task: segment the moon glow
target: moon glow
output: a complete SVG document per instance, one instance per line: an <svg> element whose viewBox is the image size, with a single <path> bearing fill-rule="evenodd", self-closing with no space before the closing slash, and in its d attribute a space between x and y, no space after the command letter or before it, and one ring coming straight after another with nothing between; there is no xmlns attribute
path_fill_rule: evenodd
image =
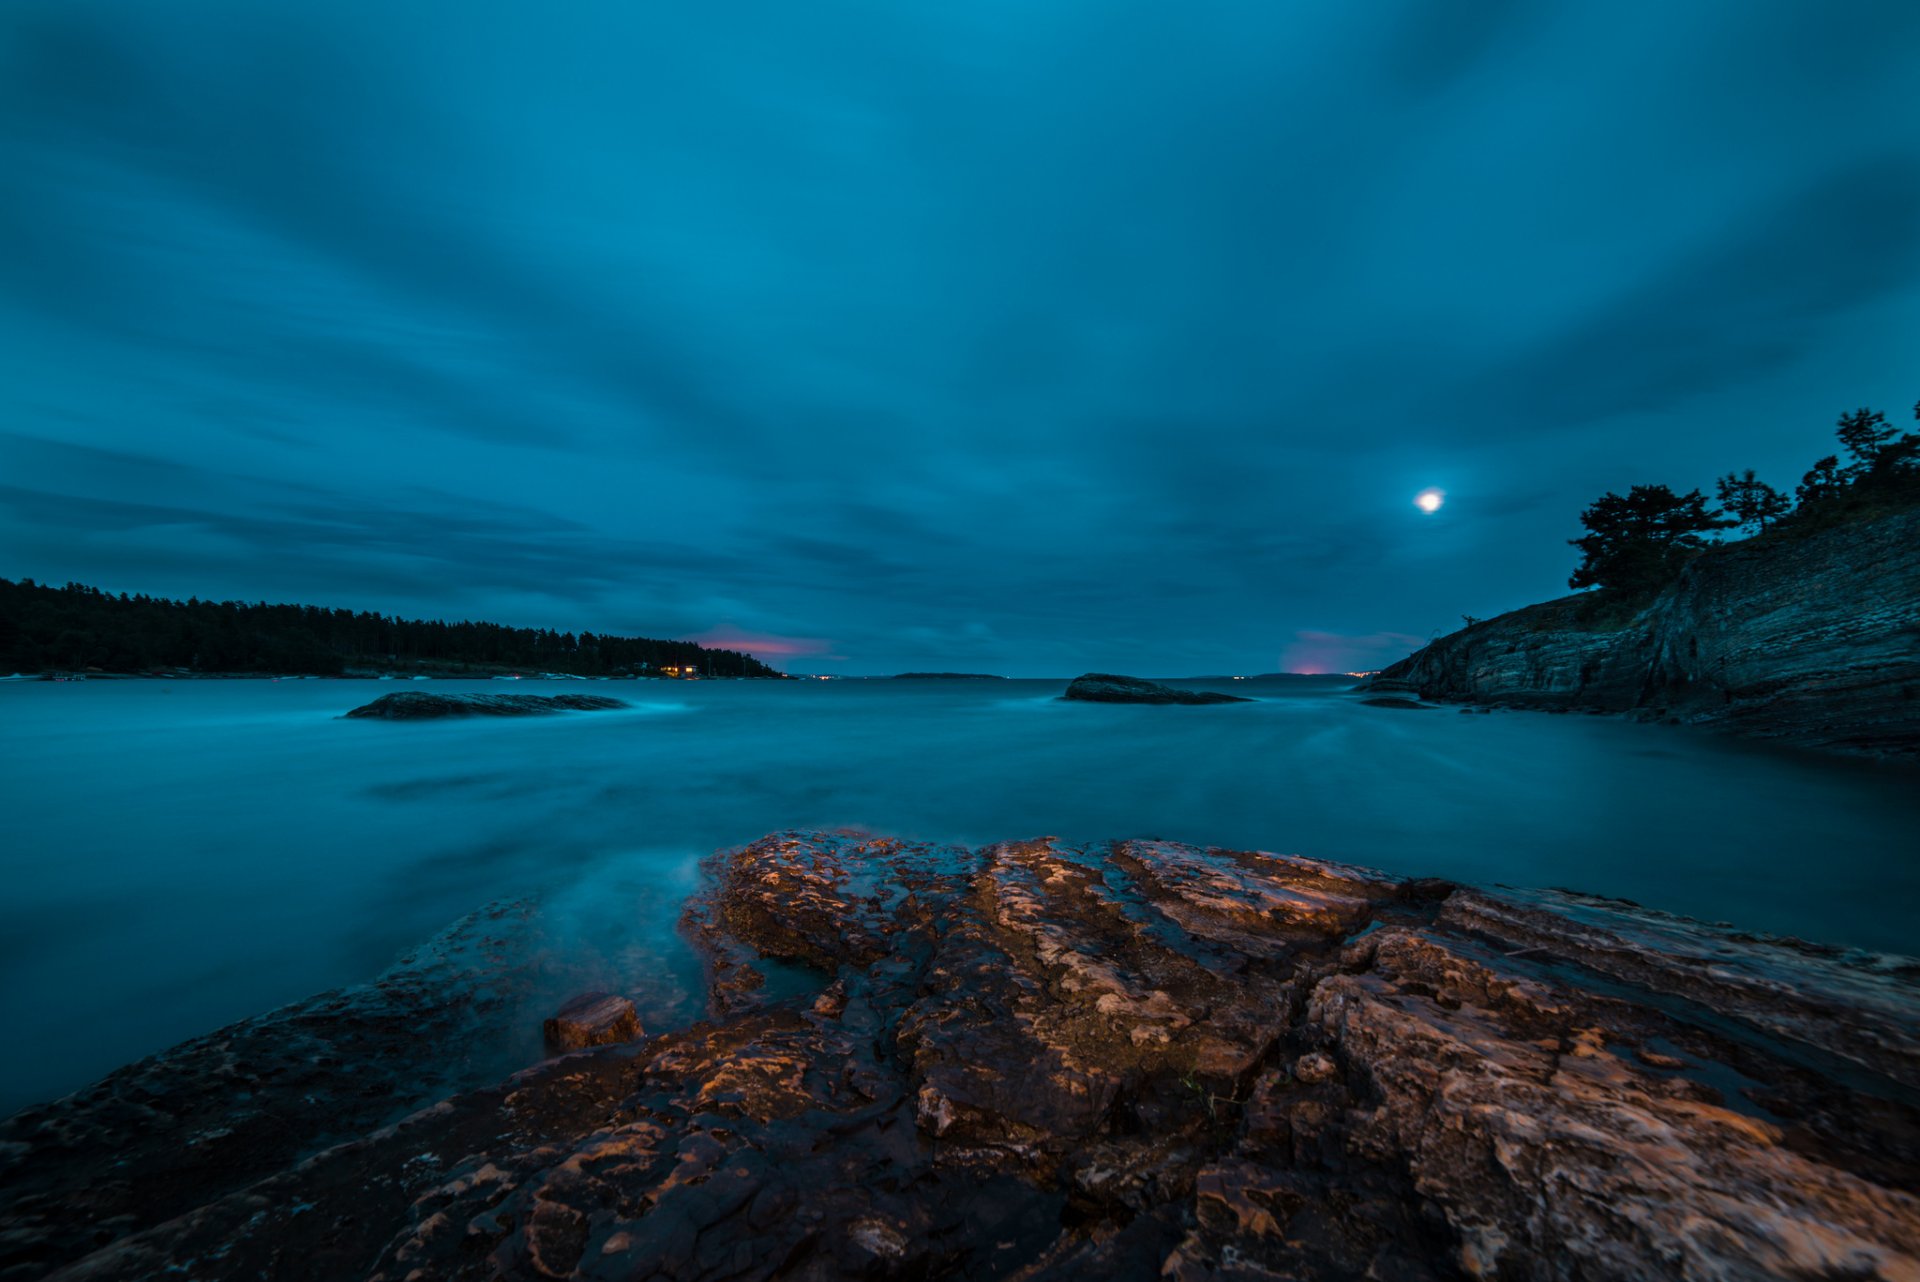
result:
<svg viewBox="0 0 1920 1282"><path fill-rule="evenodd" d="M1445 500L1445 492L1437 487L1430 487L1419 492L1414 499L1414 504L1422 511L1429 514L1437 512L1442 506Z"/></svg>

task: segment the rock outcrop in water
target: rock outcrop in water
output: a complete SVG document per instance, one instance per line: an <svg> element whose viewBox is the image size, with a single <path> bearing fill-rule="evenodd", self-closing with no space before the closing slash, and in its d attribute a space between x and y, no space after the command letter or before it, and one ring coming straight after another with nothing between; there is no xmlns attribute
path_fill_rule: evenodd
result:
<svg viewBox="0 0 1920 1282"><path fill-rule="evenodd" d="M1777 537L1732 544L1699 557L1637 617L1609 630L1591 630L1578 621L1583 598L1571 597L1514 611L1441 638L1379 674L1374 690L1416 692L1427 698L1541 708L1622 712L1706 724L1820 748L1898 755L1920 754L1920 511L1906 511L1794 538Z"/></svg>
<svg viewBox="0 0 1920 1282"><path fill-rule="evenodd" d="M1196 705L1254 701L1237 696L1217 692L1185 690L1134 677L1096 673L1083 675L1073 680L1062 697L1066 700L1164 705L1170 704Z"/></svg>
<svg viewBox="0 0 1920 1282"><path fill-rule="evenodd" d="M620 699L593 695L452 694L406 691L389 694L346 713L345 717L397 720L415 720L471 716L516 716L539 715L565 711L609 710L630 706Z"/></svg>
<svg viewBox="0 0 1920 1282"><path fill-rule="evenodd" d="M639 1043L570 1054L340 1144L335 1123L179 1189L164 1161L196 1142L165 1121L184 1096L267 1114L315 1088L254 1071L243 1025L194 1054L200 1081L154 1092L152 1071L22 1115L0 1131L0 1276L253 1278L799 1278L1920 1278L1920 964L1754 937L1568 893L1495 894L1304 859L1139 841L1082 849L1043 839L968 851L843 835L783 834L720 858L686 922L708 965L710 1020ZM376 1068L355 1083L366 1093L393 1083ZM797 966L812 984L774 982Z"/></svg>

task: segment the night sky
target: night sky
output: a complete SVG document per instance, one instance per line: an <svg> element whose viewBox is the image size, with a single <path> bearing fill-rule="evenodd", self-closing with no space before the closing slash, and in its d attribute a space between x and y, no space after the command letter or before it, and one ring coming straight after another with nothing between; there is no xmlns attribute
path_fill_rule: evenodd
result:
<svg viewBox="0 0 1920 1282"><path fill-rule="evenodd" d="M970 0L966 3L564 4L7 0L0 33L0 575L168 595L279 600L727 642L798 672L1202 673L1373 668L1476 616L1564 593L1581 506L1638 480L1694 486L1746 465L1789 488L1854 404L1904 420L1920 386L1920 3L1877 3L1352 3Z"/></svg>

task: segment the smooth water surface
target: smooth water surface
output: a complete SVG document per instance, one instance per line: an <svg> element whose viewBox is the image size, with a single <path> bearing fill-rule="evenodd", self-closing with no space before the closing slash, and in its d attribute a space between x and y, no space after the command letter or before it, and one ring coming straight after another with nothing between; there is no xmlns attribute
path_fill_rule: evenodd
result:
<svg viewBox="0 0 1920 1282"><path fill-rule="evenodd" d="M631 989L671 971L691 985L691 962L672 925L706 854L787 827L847 827L968 844L1049 834L1082 841L1137 835L1308 854L1414 875L1596 891L1703 918L1867 948L1920 953L1920 780L1912 770L1775 751L1687 731L1592 717L1393 710L1363 706L1339 680L1276 679L1223 685L1260 703L1199 708L1066 704L1060 681L633 682L110 681L0 684L0 796L7 822L0 848L0 1019L9 1047L0 1076L0 1112L75 1088L122 1063L245 1016L376 974L408 947L489 901L539 893L568 977ZM346 709L396 689L611 693L633 703L631 711L406 724L339 719Z"/></svg>

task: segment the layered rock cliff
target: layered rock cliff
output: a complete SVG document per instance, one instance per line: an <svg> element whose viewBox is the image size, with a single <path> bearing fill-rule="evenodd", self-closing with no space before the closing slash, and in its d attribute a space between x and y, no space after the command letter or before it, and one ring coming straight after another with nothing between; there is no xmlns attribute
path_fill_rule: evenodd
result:
<svg viewBox="0 0 1920 1282"><path fill-rule="evenodd" d="M165 1056L0 1127L0 1277L440 1278L1599 1279L1920 1278L1920 964L1754 937L1568 893L1496 894L1299 858L1138 840L1084 848L1044 839L966 850L831 834L775 835L719 859L686 924L708 963L709 1019L641 1042L572 1053L340 1142L366 1097L410 1087L384 1053L363 1067L307 1055L368 1015L352 1002L306 1008L291 1058L247 1025L192 1045L171 1077ZM220 1099L253 1115L284 1118L274 1143L222 1147ZM422 1066L440 1049L430 1032L415 1045Z"/></svg>
<svg viewBox="0 0 1920 1282"><path fill-rule="evenodd" d="M1920 510L1910 510L1798 537L1770 537L1726 545L1699 556L1644 611L1617 626L1597 630L1581 624L1583 597L1570 597L1514 611L1441 638L1379 674L1375 689L1412 691L1434 700L1619 712L1702 723L1821 748L1895 755L1920 755Z"/></svg>

